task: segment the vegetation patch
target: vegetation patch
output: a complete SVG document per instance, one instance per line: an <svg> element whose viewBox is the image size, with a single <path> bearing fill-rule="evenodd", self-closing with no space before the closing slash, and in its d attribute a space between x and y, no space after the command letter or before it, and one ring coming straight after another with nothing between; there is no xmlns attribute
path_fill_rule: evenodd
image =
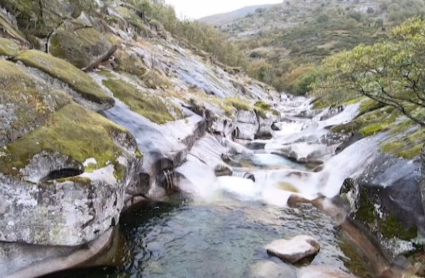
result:
<svg viewBox="0 0 425 278"><path fill-rule="evenodd" d="M103 84L107 87L113 92L115 97L119 99L129 106L130 109L148 119L153 122L159 124L163 124L175 120L168 110L167 107L161 98L148 93L148 92L139 90L138 88L133 85L121 80L104 80Z"/></svg>
<svg viewBox="0 0 425 278"><path fill-rule="evenodd" d="M68 104L72 101L71 97L62 91L52 89L37 78L32 76L28 70L13 63L5 60L0 60L0 93L1 104L5 105L5 108L8 113L5 117L3 128L0 129L0 145L10 142L22 136L27 132L43 124L49 115L59 109ZM10 121L10 125L7 125L8 121ZM8 111L8 107L12 109Z"/></svg>
<svg viewBox="0 0 425 278"><path fill-rule="evenodd" d="M3 38L0 37L0 56L7 56L12 57L17 56L20 52L20 48L17 44L10 40Z"/></svg>
<svg viewBox="0 0 425 278"><path fill-rule="evenodd" d="M84 98L90 101L102 104L107 104L111 106L114 104L114 100L104 92L98 84L88 75L71 64L66 61L36 50L28 50L15 57L15 60L22 61L25 65L39 69L45 72L55 78L57 78L67 84L76 91Z"/></svg>
<svg viewBox="0 0 425 278"><path fill-rule="evenodd" d="M262 101L259 101L255 103L254 106L255 109L263 119L266 119L267 117L266 113L272 111L271 107L272 106ZM273 112L275 112L274 110Z"/></svg>
<svg viewBox="0 0 425 278"><path fill-rule="evenodd" d="M252 105L246 100L239 98L230 97L225 99L224 101L226 105L232 106L238 110L241 111L252 111L253 109Z"/></svg>
<svg viewBox="0 0 425 278"><path fill-rule="evenodd" d="M117 125L96 113L88 110L77 104L71 103L51 115L44 125L27 134L20 139L8 144L4 150L4 154L0 158L0 172L9 175L19 175L19 169L24 168L33 156L45 150L51 150L69 156L82 163L88 158L94 158L97 162L97 168L103 167L109 163L115 163L117 159L123 152L121 148L115 144L111 134L124 133L131 137L129 132Z"/></svg>

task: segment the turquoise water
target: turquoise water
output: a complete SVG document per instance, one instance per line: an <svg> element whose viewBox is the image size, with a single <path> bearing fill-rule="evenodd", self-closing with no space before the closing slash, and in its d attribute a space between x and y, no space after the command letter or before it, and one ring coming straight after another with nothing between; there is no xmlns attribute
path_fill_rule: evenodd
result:
<svg viewBox="0 0 425 278"><path fill-rule="evenodd" d="M283 209L267 206L257 202L242 202L229 197L212 204L199 204L189 203L172 205L161 203L140 205L128 211L122 216L117 243L112 252L98 259L95 263L100 265L51 275L44 278L62 277L67 278L120 278L163 277L167 278L224 277L251 277L250 266L259 261L272 260L280 264L284 263L269 256L263 247L275 239L288 238L301 234L308 234L317 238L323 248L310 264L338 268L348 272L367 273L366 264L353 254L343 254L352 248L340 239L338 230L327 216L314 208L306 207L299 209ZM290 266L295 268L300 266Z"/></svg>

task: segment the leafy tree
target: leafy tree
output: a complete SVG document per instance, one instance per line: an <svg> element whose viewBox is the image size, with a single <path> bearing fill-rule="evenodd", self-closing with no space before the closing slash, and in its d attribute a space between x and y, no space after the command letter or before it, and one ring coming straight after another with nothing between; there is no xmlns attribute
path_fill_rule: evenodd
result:
<svg viewBox="0 0 425 278"><path fill-rule="evenodd" d="M350 51L344 52L327 58L319 70L322 77L320 81L314 84L314 93L328 98L343 99L349 92L353 96L360 94L368 97L382 104L394 107L400 111L409 118L422 126L425 126L425 120L416 110L425 108L425 20L415 17L390 32L389 39L369 46L361 45Z"/></svg>

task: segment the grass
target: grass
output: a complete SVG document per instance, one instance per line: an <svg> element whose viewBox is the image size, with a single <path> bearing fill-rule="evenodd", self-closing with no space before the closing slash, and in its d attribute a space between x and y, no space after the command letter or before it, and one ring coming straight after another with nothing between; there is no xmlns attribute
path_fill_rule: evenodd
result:
<svg viewBox="0 0 425 278"><path fill-rule="evenodd" d="M169 111L162 99L149 93L150 92L139 90L137 87L122 80L104 80L103 84L107 87L113 92L115 97L119 99L129 106L131 110L139 114L153 122L159 124L163 124L175 120Z"/></svg>

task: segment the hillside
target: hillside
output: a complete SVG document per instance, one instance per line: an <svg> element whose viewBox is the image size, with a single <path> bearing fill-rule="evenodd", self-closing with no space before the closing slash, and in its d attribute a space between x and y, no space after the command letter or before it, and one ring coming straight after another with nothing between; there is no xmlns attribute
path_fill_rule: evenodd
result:
<svg viewBox="0 0 425 278"><path fill-rule="evenodd" d="M206 23L214 25L225 24L244 17L250 14L255 13L256 10L260 9L267 9L275 5L271 4L267 4L265 5L261 5L249 6L233 11L226 13L217 14L205 17L199 19L200 22Z"/></svg>
<svg viewBox="0 0 425 278"><path fill-rule="evenodd" d="M250 75L276 87L277 89L299 94L305 92L304 88L294 88L296 79L320 63L325 57L342 51L351 49L361 43L371 44L386 36L386 31L410 17L425 14L424 0L413 0L393 1L385 0L317 1L307 0L305 1L287 1L277 5L272 9L258 11L243 18L238 19L229 24L223 24L217 27L227 34L229 38L237 43L251 62L248 71Z"/></svg>

